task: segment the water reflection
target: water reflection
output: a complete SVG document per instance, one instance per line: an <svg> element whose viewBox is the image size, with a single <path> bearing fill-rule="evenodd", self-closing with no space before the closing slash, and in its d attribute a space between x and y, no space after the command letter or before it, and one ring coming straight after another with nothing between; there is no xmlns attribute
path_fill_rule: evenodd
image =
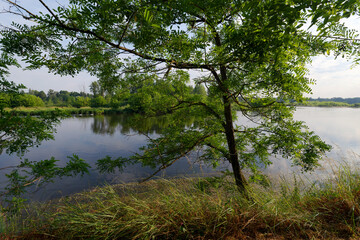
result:
<svg viewBox="0 0 360 240"><path fill-rule="evenodd" d="M38 148L33 148L23 156L31 161L35 161L39 159L49 159L52 155L56 159L60 160L59 165L64 166L67 160L67 156L75 154L84 159L91 165L90 174L83 177L56 179L54 183L49 184L41 190L37 191L29 197L36 200L44 200L58 197L80 191L91 187L108 183L113 184L140 180L152 174L155 170L137 164L129 166L122 172L117 172L113 174L99 174L95 167L96 161L108 155L115 158L120 156L127 157L137 152L140 147L146 145L147 139L142 133L146 133L148 136L155 137L176 118L181 117L181 123L183 127L189 127L194 125L196 121L195 117L185 115L181 116L169 116L157 118L144 118L138 115L110 115L108 116L103 116L81 117L64 119L58 127L54 136L56 140L42 143ZM159 176L189 176L201 174L207 175L213 172L211 167L204 166L200 163L190 163L185 159L181 159L172 166L159 174ZM16 156L4 154L0 156L0 168L5 166L12 165L20 161ZM0 177L0 182L4 183L6 179L3 173Z"/></svg>
<svg viewBox="0 0 360 240"><path fill-rule="evenodd" d="M299 108L295 113L295 119L305 121L309 128L314 131L322 137L327 142L335 147L337 147L343 151L351 150L360 153L360 109L348 108L307 108Z"/></svg>
<svg viewBox="0 0 360 240"><path fill-rule="evenodd" d="M302 107L297 109L294 115L295 120L304 121L311 131L313 131L323 139L327 143L329 144L334 148L326 154L320 162L320 167L313 172L304 174L303 177L312 181L322 181L321 179L327 178L335 176L335 172L339 170L341 166L347 166L351 169L359 169L360 163L360 109L348 108L326 108ZM294 172L300 172L300 168L292 168L290 162L285 159L277 158L270 159L275 162L264 171L272 176L277 175L290 175Z"/></svg>
<svg viewBox="0 0 360 240"><path fill-rule="evenodd" d="M31 161L42 159L48 159L52 156L59 160L60 165L65 164L69 155L76 154L87 161L93 167L90 174L83 177L67 178L55 181L31 196L33 199L40 200L48 199L80 191L87 188L107 183L119 183L139 180L153 173L153 169L142 167L138 165L133 165L126 168L124 172L104 175L98 173L94 168L97 160L107 155L111 157L126 157L136 153L141 146L145 145L147 138L142 133L155 137L175 119L180 120L183 127L196 126L199 119L188 114L182 114L178 116L166 116L159 118L146 118L136 115L118 115L83 117L64 119L59 126L55 135L55 141L45 142L37 148L33 148L23 156ZM327 155L334 159L342 159L347 152L360 153L360 109L340 108L298 108L295 114L296 120L305 121L309 128L330 144L336 147ZM212 174L212 168L199 163L191 164L186 159L182 159L159 175L174 176L190 176L198 174ZM288 160L272 158L274 164L269 166L266 172L273 175L290 173L294 170ZM0 157L0 168L9 165L14 165L20 160L15 156L10 156L3 153ZM356 153L350 156L357 165ZM228 166L224 164L221 169L215 171L225 170ZM0 174L0 182L4 182L4 176ZM240 125L244 119L239 118ZM196 154L192 157L196 159Z"/></svg>
<svg viewBox="0 0 360 240"><path fill-rule="evenodd" d="M134 132L140 133L153 134L161 134L162 130L169 126L173 122L174 118L178 118L180 115L169 115L157 117L145 117L141 115L119 114L115 115L103 115L94 117L94 121L91 125L91 129L95 134L104 135L112 135L119 131L122 134L127 135ZM195 124L196 117L194 116L183 115L182 119L182 123L184 128L192 126Z"/></svg>

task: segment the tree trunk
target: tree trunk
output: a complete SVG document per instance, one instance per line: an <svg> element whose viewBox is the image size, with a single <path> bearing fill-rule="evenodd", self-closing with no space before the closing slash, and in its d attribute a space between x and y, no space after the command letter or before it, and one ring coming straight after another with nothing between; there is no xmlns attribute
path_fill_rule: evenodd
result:
<svg viewBox="0 0 360 240"><path fill-rule="evenodd" d="M224 109L225 121L226 119L225 128L225 132L227 140L229 153L228 159L232 166L235 182L239 190L244 196L248 197L246 189L247 182L241 170L237 152L234 131L232 113L231 107L231 103L227 95L224 95L223 98ZM221 80L217 80L220 87L221 87L225 94L227 94L227 91L224 91L224 87L223 83L227 82L227 70L224 65L220 65ZM215 35L215 45L221 47L221 42L219 34L213 28ZM215 80L218 77L215 75Z"/></svg>
<svg viewBox="0 0 360 240"><path fill-rule="evenodd" d="M226 121L225 130L228 145L229 153L229 159L228 159L232 166L234 176L236 184L239 190L246 195L246 187L247 183L245 178L243 174L242 173L240 166L237 152L233 125L233 121L231 108L231 104L227 97L225 96L223 97L224 109L224 113Z"/></svg>

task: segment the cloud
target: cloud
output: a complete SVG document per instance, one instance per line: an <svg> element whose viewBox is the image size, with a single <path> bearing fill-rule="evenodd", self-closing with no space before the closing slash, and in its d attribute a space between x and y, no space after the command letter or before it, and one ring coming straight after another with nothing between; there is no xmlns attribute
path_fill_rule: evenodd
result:
<svg viewBox="0 0 360 240"><path fill-rule="evenodd" d="M352 68L353 64L352 62L340 57L336 59L332 56L319 56L314 58L312 64L308 66L310 71L309 77L316 80L316 85L312 86L313 91L313 95L310 97L360 97L360 66L356 66Z"/></svg>
<svg viewBox="0 0 360 240"><path fill-rule="evenodd" d="M310 77L316 80L316 85L312 86L313 91L313 95L310 97L324 97L328 98L335 97L360 97L360 66L355 66L352 59L348 60L339 56L336 60L334 56L320 56L313 58L312 64L308 66L310 73ZM345 25L351 29L354 29L360 32L359 17L352 16L348 19L342 20Z"/></svg>

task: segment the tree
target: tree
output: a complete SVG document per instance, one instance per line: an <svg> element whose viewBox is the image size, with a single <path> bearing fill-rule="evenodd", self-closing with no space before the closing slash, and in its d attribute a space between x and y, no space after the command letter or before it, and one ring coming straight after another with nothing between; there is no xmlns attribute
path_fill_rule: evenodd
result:
<svg viewBox="0 0 360 240"><path fill-rule="evenodd" d="M35 96L40 97L44 102L46 99L46 95L44 91L39 91L41 92L37 92L39 93Z"/></svg>
<svg viewBox="0 0 360 240"><path fill-rule="evenodd" d="M40 91L29 89L29 90L28 94L37 96L37 97L41 98L41 100L45 101L46 99L46 95L44 91Z"/></svg>
<svg viewBox="0 0 360 240"><path fill-rule="evenodd" d="M90 85L90 90L93 94L94 97L101 96L103 97L104 95L104 91L102 87L97 81L93 81Z"/></svg>
<svg viewBox="0 0 360 240"><path fill-rule="evenodd" d="M72 103L73 106L79 108L89 106L90 102L90 99L87 97L77 96Z"/></svg>
<svg viewBox="0 0 360 240"><path fill-rule="evenodd" d="M23 95L18 95L12 99L11 107L16 107L20 106L29 107L41 107L45 105L41 98L38 97L33 95L25 94L21 94Z"/></svg>
<svg viewBox="0 0 360 240"><path fill-rule="evenodd" d="M104 97L100 95L98 96L97 96L91 99L90 102L90 106L93 107L97 108L100 107L104 107L107 103Z"/></svg>
<svg viewBox="0 0 360 240"><path fill-rule="evenodd" d="M56 105L58 102L58 92L54 91L53 89L49 89L47 94L47 98L48 102Z"/></svg>
<svg viewBox="0 0 360 240"><path fill-rule="evenodd" d="M294 108L290 103L294 101L300 102L304 100L303 94L311 92L310 86L314 81L306 77L307 71L305 65L313 56L340 49L340 42L335 39L348 31L338 22L341 18L348 17L358 10L356 0L342 1L331 1L327 0L307 1L297 0L283 1L189 0L170 1L148 0L143 1L131 0L71 0L69 5L52 10L41 0L45 13L34 13L15 2L6 0L13 7L12 12L32 21L31 25L14 24L12 28L3 32L0 43L2 52L22 56L30 65L30 69L46 66L51 72L73 75L85 69L107 86L115 85L123 89L130 88L150 79L154 82L153 87L160 86L157 98L161 108L149 103L151 95L147 94L146 103L155 108L151 113L164 114L184 110L201 116L203 121L184 130L176 125L176 121L156 139L150 140L148 145L140 155L136 155L129 159L154 167L159 166L158 172L198 147L202 149L202 159L216 162L223 159L231 163L236 184L245 193L246 183L242 169L249 169L257 174L259 164L270 165L269 156L274 154L292 158L294 164L306 170L314 169L321 154L330 148L301 122L292 120ZM208 90L208 98L186 94L184 79L172 73L173 69L186 71L201 70L204 75L196 80L196 84L204 84ZM233 124L238 113L255 123L253 127ZM303 26L310 17L312 25L318 26L319 34L315 36ZM108 160L99 163L102 169L115 165ZM114 160L119 166L129 160L119 158Z"/></svg>
<svg viewBox="0 0 360 240"><path fill-rule="evenodd" d="M206 96L207 93L206 92L205 87L201 84L197 84L194 88L193 92L194 94L198 94L204 96Z"/></svg>

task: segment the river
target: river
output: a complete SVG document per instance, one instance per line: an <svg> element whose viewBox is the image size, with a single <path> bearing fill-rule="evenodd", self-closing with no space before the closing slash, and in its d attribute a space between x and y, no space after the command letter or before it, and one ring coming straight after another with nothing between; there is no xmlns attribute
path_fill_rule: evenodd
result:
<svg viewBox="0 0 360 240"><path fill-rule="evenodd" d="M80 177L69 177L62 179L56 179L54 183L50 183L28 196L35 200L47 200L70 194L99 185L120 183L136 181L150 175L155 170L137 165L128 166L122 173L117 172L113 174L99 174L94 167L97 160L108 155L112 157L130 156L146 143L146 137L138 132L147 131L154 138L161 130L162 126L166 125L166 119L156 122L144 121L141 126L133 126L127 115L111 115L107 116L99 116L77 117L64 119L57 127L57 131L54 135L55 140L44 142L37 148L33 148L23 157L32 161L48 159L52 156L59 160L59 164L63 165L69 155L76 154L87 161L92 167L90 173ZM346 108L329 108L299 107L295 113L295 119L306 122L307 126L333 147L332 151L328 153L322 164L328 168L329 162L349 162L356 165L360 159L357 155L360 151L360 109ZM188 159L183 159L158 175L170 177L179 176L210 175L228 168L228 164L222 164L220 168L215 170L198 162L194 164L189 162ZM271 175L280 175L296 171L286 159L271 159L275 162L265 172ZM3 153L0 157L0 168L20 161L16 155L9 156ZM4 184L5 178L2 172L0 180ZM191 119L185 125L191 125ZM321 174L318 170L315 174Z"/></svg>

